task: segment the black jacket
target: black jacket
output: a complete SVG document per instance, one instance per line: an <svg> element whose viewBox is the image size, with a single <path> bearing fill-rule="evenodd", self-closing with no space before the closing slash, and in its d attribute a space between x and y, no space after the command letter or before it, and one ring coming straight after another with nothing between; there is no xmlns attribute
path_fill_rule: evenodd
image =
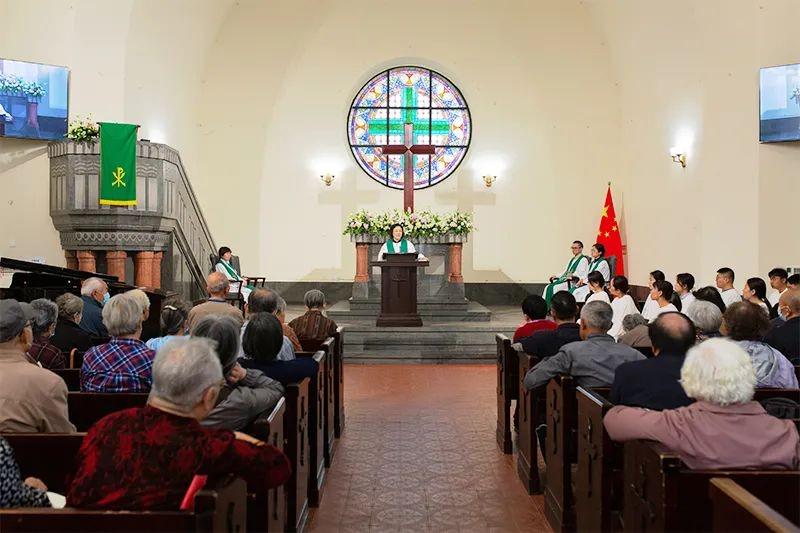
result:
<svg viewBox="0 0 800 533"><path fill-rule="evenodd" d="M612 404L641 407L657 410L673 409L691 404L693 400L688 397L679 382L681 368L684 361L684 356L661 354L661 355L643 360L624 363L617 367L610 395L610 400Z"/></svg>
<svg viewBox="0 0 800 533"><path fill-rule="evenodd" d="M764 339L767 344L778 350L795 365L800 364L800 317L794 317L781 325L772 329Z"/></svg>
<svg viewBox="0 0 800 533"><path fill-rule="evenodd" d="M108 332L102 320L102 306L93 298L89 296L81 296L84 304L80 326L83 330L96 337L108 337Z"/></svg>
<svg viewBox="0 0 800 533"><path fill-rule="evenodd" d="M74 322L63 318L59 318L56 325L55 333L50 339L50 343L60 349L67 356L72 349L76 349L80 352L85 352L94 345L93 341L90 335Z"/></svg>
<svg viewBox="0 0 800 533"><path fill-rule="evenodd" d="M519 340L525 353L542 358L553 356L566 344L573 342L580 341L579 326L577 323L561 323L555 330L545 331L537 331L530 336Z"/></svg>

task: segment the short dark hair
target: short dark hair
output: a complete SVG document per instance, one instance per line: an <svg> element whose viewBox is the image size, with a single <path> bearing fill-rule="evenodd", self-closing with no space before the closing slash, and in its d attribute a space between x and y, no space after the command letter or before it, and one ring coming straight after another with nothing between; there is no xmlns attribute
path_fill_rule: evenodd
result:
<svg viewBox="0 0 800 533"><path fill-rule="evenodd" d="M617 275L612 278L611 282L614 288L626 295L629 292L630 288L628 279L622 275Z"/></svg>
<svg viewBox="0 0 800 533"><path fill-rule="evenodd" d="M707 286L694 291L693 294L697 300L706 301L715 304L719 308L721 313L726 312L726 305L719 292L715 287Z"/></svg>
<svg viewBox="0 0 800 533"><path fill-rule="evenodd" d="M398 223L396 223L392 225L389 230L389 235L391 238L394 230L394 229L398 227L402 229L403 231L403 236L405 236L405 230L403 225Z"/></svg>
<svg viewBox="0 0 800 533"><path fill-rule="evenodd" d="M601 272L597 271L591 271L587 276L587 281L590 283L594 283L598 284L602 286L605 284L605 279Z"/></svg>
<svg viewBox="0 0 800 533"><path fill-rule="evenodd" d="M648 274L656 281L663 281L666 279L665 275L662 271L658 270L653 271Z"/></svg>
<svg viewBox="0 0 800 533"><path fill-rule="evenodd" d="M283 330L280 322L273 314L261 312L251 317L245 329L242 344L243 350L246 355L256 360L264 362L270 362L275 360L283 344Z"/></svg>
<svg viewBox="0 0 800 533"><path fill-rule="evenodd" d="M260 288L251 292L247 302L249 314L264 313L274 313L277 308L278 302L278 295L274 291L267 289Z"/></svg>
<svg viewBox="0 0 800 533"><path fill-rule="evenodd" d="M718 270L717 269L717 273L726 277L730 278L732 284L735 280L735 274L734 272L731 268L727 267L723 267Z"/></svg>
<svg viewBox="0 0 800 533"><path fill-rule="evenodd" d="M788 279L788 272L786 269L779 267L771 269L768 274L768 278L777 277L784 280Z"/></svg>
<svg viewBox="0 0 800 533"><path fill-rule="evenodd" d="M604 256L605 254L605 246L601 243L596 243L592 246L601 254L599 255Z"/></svg>
<svg viewBox="0 0 800 533"><path fill-rule="evenodd" d="M522 310L525 315L531 319L544 319L547 314L547 303L540 295L529 295L522 301Z"/></svg>
<svg viewBox="0 0 800 533"><path fill-rule="evenodd" d="M660 353L666 353L678 355L683 355L695 344L696 336L696 329L694 325L688 317L681 313L675 312L667 312L659 315L648 327L650 340L654 349L658 349ZM681 318L676 322L672 321L677 317Z"/></svg>
<svg viewBox="0 0 800 533"><path fill-rule="evenodd" d="M662 293L662 295L667 301L671 301L674 291L673 287L671 283L665 280L657 280L654 284L654 288Z"/></svg>
<svg viewBox="0 0 800 533"><path fill-rule="evenodd" d="M761 278L757 277L752 277L754 278L749 278L746 282L746 284L755 294L762 302L768 303L766 297L767 289L765 281Z"/></svg>
<svg viewBox="0 0 800 533"><path fill-rule="evenodd" d="M574 242L573 240L573 244L578 244L582 249L584 246L583 242L579 240L575 240Z"/></svg>
<svg viewBox="0 0 800 533"><path fill-rule="evenodd" d="M690 291L694 288L695 283L695 279L693 275L689 273L679 273L676 277L676 282L683 286Z"/></svg>
<svg viewBox="0 0 800 533"><path fill-rule="evenodd" d="M218 253L218 257L221 258L227 253L232 252L230 248L226 246L223 246L219 248Z"/></svg>
<svg viewBox="0 0 800 533"><path fill-rule="evenodd" d="M746 340L755 340L760 341L770 328L769 318L759 305L746 301L742 301L731 304L727 309L723 315L724 324L727 330L727 335L733 340L739 341Z"/></svg>
<svg viewBox="0 0 800 533"><path fill-rule="evenodd" d="M787 284L796 285L800 285L800 274L794 274L790 276L786 279Z"/></svg>
<svg viewBox="0 0 800 533"><path fill-rule="evenodd" d="M577 318L578 310L577 303L575 298L569 291L559 291L552 296L550 304L553 317L559 320L568 320Z"/></svg>

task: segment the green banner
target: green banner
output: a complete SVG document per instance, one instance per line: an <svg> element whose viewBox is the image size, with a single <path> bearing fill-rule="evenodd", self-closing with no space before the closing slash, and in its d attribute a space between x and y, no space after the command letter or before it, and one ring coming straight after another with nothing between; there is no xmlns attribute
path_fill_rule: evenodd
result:
<svg viewBox="0 0 800 533"><path fill-rule="evenodd" d="M100 181L100 205L131 206L136 205L136 146L138 126L136 125L113 123L100 123L100 148L101 158Z"/></svg>

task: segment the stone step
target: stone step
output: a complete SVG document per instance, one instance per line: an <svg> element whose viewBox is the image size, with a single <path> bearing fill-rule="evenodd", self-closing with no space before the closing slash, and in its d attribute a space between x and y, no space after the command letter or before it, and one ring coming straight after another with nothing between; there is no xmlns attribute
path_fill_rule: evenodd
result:
<svg viewBox="0 0 800 533"><path fill-rule="evenodd" d="M475 322L487 322L491 320L492 314L490 310L477 302L459 303L440 303L418 303L418 311L424 323ZM327 315L338 323L367 322L373 322L378 316L380 309L380 302L361 302L339 301L327 310Z"/></svg>

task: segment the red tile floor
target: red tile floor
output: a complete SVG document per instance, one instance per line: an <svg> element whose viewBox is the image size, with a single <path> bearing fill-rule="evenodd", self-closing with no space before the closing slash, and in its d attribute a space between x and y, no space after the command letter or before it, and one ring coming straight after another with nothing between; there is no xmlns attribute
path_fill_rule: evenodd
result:
<svg viewBox="0 0 800 533"><path fill-rule="evenodd" d="M496 408L495 393L495 367L491 365L346 365L346 429L339 442L320 507L312 512L310 532L346 531L550 531L543 514L542 496L527 496L517 477L512 457L500 453L495 441Z"/></svg>

